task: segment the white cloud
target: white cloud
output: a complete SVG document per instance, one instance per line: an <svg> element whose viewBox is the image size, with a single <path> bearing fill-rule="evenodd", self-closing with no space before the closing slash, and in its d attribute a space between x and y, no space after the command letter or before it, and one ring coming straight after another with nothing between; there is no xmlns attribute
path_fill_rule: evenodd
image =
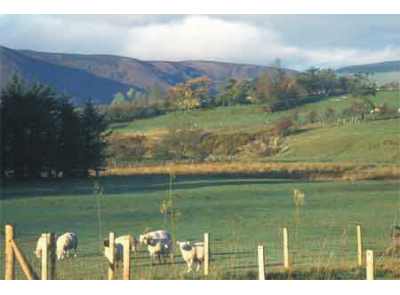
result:
<svg viewBox="0 0 400 295"><path fill-rule="evenodd" d="M335 16L326 17L288 16L232 16L120 15L91 16L83 15L68 16L62 15L36 15L34 16L12 16L0 17L0 33L3 45L18 48L60 52L109 54L124 55L136 58L151 60L178 60L197 59L259 64L269 64L276 58L281 58L285 66L300 69L314 65L335 67L352 64L358 64L388 60L400 59L400 38L392 33L397 30L398 20L391 18L387 20L385 27L382 22L379 27L368 25L368 17L356 18L350 16L355 25L351 27L335 23ZM341 23L350 22L345 16L340 16ZM369 38L379 38L381 35L383 40L374 39L368 42Z"/></svg>
<svg viewBox="0 0 400 295"><path fill-rule="evenodd" d="M127 41L123 50L126 55L133 56L144 59L165 59L169 60L198 59L206 59L247 63L268 64L277 58L281 58L286 65L290 67L302 68L314 65L321 66L342 66L350 63L357 64L396 59L400 58L400 47L393 47L389 46L378 50L363 50L351 48L321 48L315 49L293 46L284 42L281 35L277 32L265 26L260 27L246 22L236 22L204 16L190 16L181 22L170 24L158 24L132 28L128 32Z"/></svg>

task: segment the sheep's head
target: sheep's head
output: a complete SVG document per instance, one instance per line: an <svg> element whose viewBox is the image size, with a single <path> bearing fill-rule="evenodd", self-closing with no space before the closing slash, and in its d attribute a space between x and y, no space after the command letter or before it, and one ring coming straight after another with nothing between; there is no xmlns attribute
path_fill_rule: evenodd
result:
<svg viewBox="0 0 400 295"><path fill-rule="evenodd" d="M143 234L139 236L139 243L142 244L146 244L147 240L147 238L145 234Z"/></svg>
<svg viewBox="0 0 400 295"><path fill-rule="evenodd" d="M42 252L40 248L38 249L37 249L33 252L37 258L41 258L41 252Z"/></svg>
<svg viewBox="0 0 400 295"><path fill-rule="evenodd" d="M139 245L139 241L137 239L133 238L131 242L131 245L132 251L136 251L136 249L137 249Z"/></svg>
<svg viewBox="0 0 400 295"><path fill-rule="evenodd" d="M190 242L188 241L178 241L176 242L179 247L183 250L190 250L192 247Z"/></svg>

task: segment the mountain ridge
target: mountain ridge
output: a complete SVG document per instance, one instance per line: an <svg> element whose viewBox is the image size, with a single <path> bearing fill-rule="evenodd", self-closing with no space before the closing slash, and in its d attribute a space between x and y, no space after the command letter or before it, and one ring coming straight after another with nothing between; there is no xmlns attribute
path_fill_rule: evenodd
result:
<svg viewBox="0 0 400 295"><path fill-rule="evenodd" d="M349 73L373 73L394 72L400 72L400 60L395 60L391 61L386 61L377 63L373 63L357 65L353 65L340 68L336 70L339 73L344 73L342 74Z"/></svg>
<svg viewBox="0 0 400 295"><path fill-rule="evenodd" d="M83 54L44 52L29 50L14 50L0 45L0 88L4 86L14 73L18 73L25 79L31 82L36 81L50 85L60 92L64 92L74 98L74 102L80 104L90 97L98 104L109 104L114 94L120 91L125 92L130 88L140 91L144 91L152 87L158 87L163 90L192 78L207 76L216 86L229 78L242 79L253 79L265 72L272 74L277 69L273 67L256 65L203 60L165 61L160 60L146 61L134 58L115 55L99 54ZM294 70L284 69L289 73L294 74Z"/></svg>

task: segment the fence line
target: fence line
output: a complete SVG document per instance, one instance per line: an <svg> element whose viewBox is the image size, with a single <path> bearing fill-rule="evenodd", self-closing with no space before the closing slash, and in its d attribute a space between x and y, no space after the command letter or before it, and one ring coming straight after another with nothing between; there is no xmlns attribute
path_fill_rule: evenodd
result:
<svg viewBox="0 0 400 295"><path fill-rule="evenodd" d="M358 243L354 248L354 240L359 240L357 233L344 235L347 242L343 242L340 237L330 240L326 238L315 241L304 239L298 240L294 234L289 236L287 228L281 228L272 239L276 240L280 237L282 242L269 243L267 248L263 247L264 261L264 277L268 273L268 277L273 277L286 271L288 266L296 271L305 271L312 266L317 269L325 269L329 271L332 267L344 268L358 266ZM79 259L73 260L67 259L57 264L58 268L57 277L70 279L72 277L98 279L102 278L117 279L117 270L121 271L123 279L160 278L164 276L176 278L188 278L184 270L184 260L180 257L175 261L153 266L145 249L137 250L134 255L127 250L131 248L130 242L123 242L122 269L117 267L115 233L111 233L104 248L103 256L97 249L94 242L89 244L83 243L82 247L88 246L81 253ZM210 239L210 233L204 233L204 248L206 256L203 265L203 272L193 272L193 276L198 277L213 278L217 277L230 278L242 277L255 278L261 269L258 250L258 245L262 245L263 241L231 239L226 240ZM9 233L4 241L10 241L11 253L13 257L12 268L8 267L10 259L6 259L4 277L8 278L11 268L13 275L11 280L22 274L29 279L38 278L23 252L31 255L27 258L32 260L35 269L42 267L39 278L46 279L55 279L56 264L51 261L55 258L55 243L54 234L45 234L48 248L43 248L41 260L31 259L32 255L33 241L29 236L26 240L15 242L14 232L12 232L12 240ZM365 248L375 251L375 261L379 266L386 261L382 242L366 240ZM6 242L4 257L11 257ZM16 263L21 267L15 275ZM366 251L363 255L363 264L366 263ZM114 251L109 251L110 244L114 246Z"/></svg>

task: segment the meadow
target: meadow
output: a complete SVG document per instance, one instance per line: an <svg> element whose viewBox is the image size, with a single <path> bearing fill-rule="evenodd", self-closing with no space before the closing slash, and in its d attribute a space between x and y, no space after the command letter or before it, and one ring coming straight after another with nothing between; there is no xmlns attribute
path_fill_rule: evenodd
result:
<svg viewBox="0 0 400 295"><path fill-rule="evenodd" d="M0 204L0 234L7 222L15 224L17 241L35 268L39 271L39 260L32 255L40 233L74 231L79 235L79 257L58 263L57 278L62 279L106 279L107 267L102 245L109 232L114 231L117 235L132 234L137 236L146 230L166 228L179 240L201 240L205 232L210 232L211 270L209 279L257 279L257 244L264 244L267 255L267 278L282 279L365 279L365 269L356 267L356 223L363 226L365 249L374 249L376 257L376 279L400 279L399 258L383 255L391 242L392 225L400 223L400 184L399 180L400 144L400 118L361 121L355 124L306 124L283 140L287 148L275 155L253 159L236 159L228 162L180 163L143 163L131 162L129 167L109 167L102 177L77 180L50 180L3 183ZM207 131L222 134L254 133L263 132L279 119L290 116L297 110L300 120L304 120L310 111L325 112L327 108L334 108L338 114L351 105L352 100L344 95L308 103L289 111L266 113L261 105L245 105L172 113L152 118L117 124L111 127L116 137L143 134L157 143L170 127L192 125ZM132 258L132 279L203 279L202 273L187 274L185 265L177 251L175 262L162 265L151 265L146 249L142 247ZM172 187L177 216L173 226L169 217L160 213L160 204L168 195L171 172L177 174ZM288 227L291 268L288 273L282 269L282 227ZM400 108L399 92L380 92L373 100L377 104L385 103L393 108ZM292 196L294 188L305 192L305 205L296 208ZM3 266L3 251L0 259ZM0 268L0 278L4 269ZM23 278L19 271L18 278Z"/></svg>
<svg viewBox="0 0 400 295"><path fill-rule="evenodd" d="M262 105L240 105L225 107L219 107L212 109L204 109L194 110L190 112L173 112L153 118L141 119L123 123L116 123L111 126L111 130L116 133L135 133L152 135L162 133L168 128L176 126L187 126L192 125L205 130L222 132L255 131L265 128L265 126L281 118L286 117L294 111L298 111L300 119L304 118L308 112L312 111L323 112L328 108L334 108L338 114L351 105L353 100L349 97L345 95L344 96L330 97L319 100L310 100L310 102L288 111L281 111L270 113L265 112ZM395 108L400 108L400 92L396 91L383 91L370 99L377 105L385 103L389 106Z"/></svg>
<svg viewBox="0 0 400 295"><path fill-rule="evenodd" d="M94 193L96 181L92 178L88 180L66 180L18 183L8 183L3 186L1 205L1 229L6 222L15 224L17 241L38 272L40 262L33 256L36 240L42 232L55 232L76 231L79 236L79 257L59 262L57 273L58 279L105 279L106 267L102 244L109 231L115 231L117 235L130 233L137 236L146 229L167 228L180 240L201 240L204 232L210 232L211 268L210 278L256 278L256 246L261 243L265 245L267 254L267 270L269 278L314 278L365 279L365 270L356 268L356 223L363 226L365 248L372 249L376 252L377 278L400 278L398 261L382 256L383 251L390 245L391 225L400 223L400 182L391 180L347 182L343 181L309 181L285 179L270 179L259 176L177 176L172 187L177 210L180 214L176 220L176 231L160 212L160 202L168 195L169 175L150 175L146 176L106 176L97 180L97 188L102 187L102 194ZM151 265L144 247L132 259L132 279L166 278L199 279L204 277L200 274L185 274L186 267L178 254L175 264ZM281 229L284 225L288 227L292 268L290 273L284 272L282 266L282 242ZM299 209L293 204L292 193L294 188L305 191L305 205ZM0 267L0 277L4 269ZM3 265L2 250L0 256Z"/></svg>

